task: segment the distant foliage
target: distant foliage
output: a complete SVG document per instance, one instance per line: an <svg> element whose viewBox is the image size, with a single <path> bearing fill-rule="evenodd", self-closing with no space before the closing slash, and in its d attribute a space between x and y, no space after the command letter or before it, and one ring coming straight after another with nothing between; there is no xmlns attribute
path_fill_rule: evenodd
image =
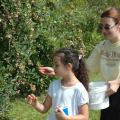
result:
<svg viewBox="0 0 120 120"><path fill-rule="evenodd" d="M97 31L97 25L99 21L99 17L101 13L106 7L116 5L116 6L120 4L119 0L115 0L113 1L109 0L105 0L104 3L99 0L95 2L94 0L0 0L0 115L4 117L4 113L8 110L10 98L17 96L26 97L29 93L34 93L38 95L47 89L49 84L52 79L47 77L40 74L38 70L39 66L52 66L52 54L54 49L65 46L74 48L79 50L81 47L84 48L86 57L88 56L90 52L94 47L102 38Z"/></svg>

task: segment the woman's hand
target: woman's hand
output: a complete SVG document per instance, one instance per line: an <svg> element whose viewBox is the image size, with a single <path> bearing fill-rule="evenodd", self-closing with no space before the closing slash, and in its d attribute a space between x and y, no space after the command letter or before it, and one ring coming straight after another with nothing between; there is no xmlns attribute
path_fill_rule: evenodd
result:
<svg viewBox="0 0 120 120"><path fill-rule="evenodd" d="M56 113L57 120L67 120L67 117L64 112L61 108L57 106L55 111Z"/></svg>
<svg viewBox="0 0 120 120"><path fill-rule="evenodd" d="M108 81L108 85L109 87L107 93L108 97L109 96L117 92L117 91L120 86L120 84L118 80L111 80L113 81Z"/></svg>
<svg viewBox="0 0 120 120"><path fill-rule="evenodd" d="M53 76L55 75L54 69L51 67L39 67L39 72L46 75Z"/></svg>
<svg viewBox="0 0 120 120"><path fill-rule="evenodd" d="M37 97L35 95L31 94L32 95L28 95L26 99L27 103L33 106L34 108L36 106L37 102Z"/></svg>

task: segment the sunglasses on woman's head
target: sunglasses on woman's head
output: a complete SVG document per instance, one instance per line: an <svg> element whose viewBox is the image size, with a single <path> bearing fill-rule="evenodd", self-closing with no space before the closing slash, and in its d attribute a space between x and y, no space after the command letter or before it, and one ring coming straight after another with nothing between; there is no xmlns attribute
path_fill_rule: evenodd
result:
<svg viewBox="0 0 120 120"><path fill-rule="evenodd" d="M103 25L104 24L99 24L98 28L100 29L98 30L106 29L104 30L109 30L118 24L116 22L115 24L111 26L112 25L107 24Z"/></svg>

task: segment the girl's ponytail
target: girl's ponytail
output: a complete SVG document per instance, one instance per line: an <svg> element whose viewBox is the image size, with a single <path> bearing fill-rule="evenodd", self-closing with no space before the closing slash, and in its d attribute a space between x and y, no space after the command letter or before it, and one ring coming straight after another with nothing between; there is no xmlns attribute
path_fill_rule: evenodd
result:
<svg viewBox="0 0 120 120"><path fill-rule="evenodd" d="M83 57L80 57L79 55L79 69L77 71L77 77L84 86L86 89L87 91L88 89L89 79L88 72L86 68L86 67Z"/></svg>

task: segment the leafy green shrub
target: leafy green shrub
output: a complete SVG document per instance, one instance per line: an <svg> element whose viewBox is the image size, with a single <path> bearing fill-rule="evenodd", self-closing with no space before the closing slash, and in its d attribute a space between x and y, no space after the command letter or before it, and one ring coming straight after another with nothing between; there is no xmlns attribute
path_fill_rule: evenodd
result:
<svg viewBox="0 0 120 120"><path fill-rule="evenodd" d="M41 10L37 7L41 4L38 2L32 1L28 1L4 0L5 1L0 1L0 9L1 7L0 16L1 14L0 23L1 28L0 31L0 41L1 45L0 50L0 80L1 84L0 89L0 113L2 117L1 120L4 116L4 114L8 109L11 96L16 95L17 93L22 96L25 97L32 92L31 85L35 85L36 93L37 94L39 94L47 88L50 80L47 76L43 77L43 76L39 74L38 67L41 65L46 64L50 65L51 63L51 54L54 48L54 47L49 41L43 29L44 29L44 25L40 26L41 22L38 14L38 10ZM43 22L45 25L44 21ZM40 30L41 27L41 32Z"/></svg>
<svg viewBox="0 0 120 120"><path fill-rule="evenodd" d="M10 104L10 97L15 94L15 93L12 86L13 86L12 83L8 78L9 77L10 79L10 75L7 73L7 69L4 68L6 67L2 67L1 69L0 67L0 119L3 120L7 120L6 113L8 112Z"/></svg>

